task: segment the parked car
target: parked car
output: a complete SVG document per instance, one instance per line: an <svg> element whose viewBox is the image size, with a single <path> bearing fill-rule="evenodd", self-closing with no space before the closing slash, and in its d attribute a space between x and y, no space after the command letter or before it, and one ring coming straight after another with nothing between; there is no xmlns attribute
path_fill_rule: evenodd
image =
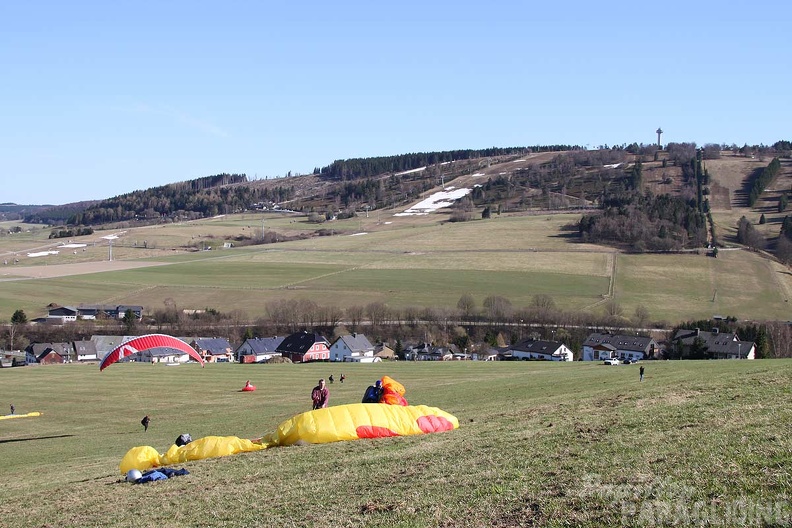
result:
<svg viewBox="0 0 792 528"><path fill-rule="evenodd" d="M622 361L622 363L626 365L633 363L633 360L632 362L629 358Z"/></svg>
<svg viewBox="0 0 792 528"><path fill-rule="evenodd" d="M610 359L605 359L604 362L605 365L619 365L619 360L614 358Z"/></svg>

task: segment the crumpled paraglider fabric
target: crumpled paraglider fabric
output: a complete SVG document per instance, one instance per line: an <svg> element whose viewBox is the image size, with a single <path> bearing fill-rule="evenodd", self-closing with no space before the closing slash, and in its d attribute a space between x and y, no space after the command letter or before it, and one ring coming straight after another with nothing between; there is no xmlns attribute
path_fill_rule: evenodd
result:
<svg viewBox="0 0 792 528"><path fill-rule="evenodd" d="M134 468L142 471L161 466L183 463L190 460L197 460L302 443L320 444L339 441L435 433L456 429L460 426L456 417L438 408L421 405L417 406L398 406L383 404L369 404L357 403L319 409L303 413L281 423L275 432L255 442L232 436L225 437L211 436L195 440L181 447L174 445L162 456L153 447L143 446L130 449L121 461L120 468L122 475Z"/></svg>
<svg viewBox="0 0 792 528"><path fill-rule="evenodd" d="M407 401L404 397L406 390L404 386L400 383L386 375L381 379L382 389L382 393L380 397L380 403L386 403L384 404L406 406L408 405Z"/></svg>
<svg viewBox="0 0 792 528"><path fill-rule="evenodd" d="M40 412L29 412L31 413L23 414L18 414L4 415L0 416L0 420L21 418L36 417L40 416L43 414Z"/></svg>
<svg viewBox="0 0 792 528"><path fill-rule="evenodd" d="M160 480L165 480L175 476L189 475L189 471L186 469L160 468L161 469L145 471L140 478L134 482L136 484L140 484Z"/></svg>
<svg viewBox="0 0 792 528"><path fill-rule="evenodd" d="M266 447L247 439L242 439L235 436L208 436L194 441L182 446L172 445L166 453L161 455L157 450L150 446L134 447L127 452L120 464L121 473L125 474L131 469L137 469L141 471L157 467L182 463L192 460L198 460L260 450Z"/></svg>

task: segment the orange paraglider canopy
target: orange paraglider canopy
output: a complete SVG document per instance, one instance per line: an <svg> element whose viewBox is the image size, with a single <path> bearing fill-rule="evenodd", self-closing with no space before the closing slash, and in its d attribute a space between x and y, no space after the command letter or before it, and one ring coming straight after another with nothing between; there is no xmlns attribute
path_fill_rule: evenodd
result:
<svg viewBox="0 0 792 528"><path fill-rule="evenodd" d="M408 404L404 396L406 391L403 385L387 375L381 379L382 389L382 394L380 398L380 403L386 403L384 404L407 406Z"/></svg>

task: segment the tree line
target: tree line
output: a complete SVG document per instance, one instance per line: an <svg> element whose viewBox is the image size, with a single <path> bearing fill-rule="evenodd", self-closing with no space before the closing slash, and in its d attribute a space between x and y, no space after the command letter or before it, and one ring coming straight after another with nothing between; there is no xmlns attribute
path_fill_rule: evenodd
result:
<svg viewBox="0 0 792 528"><path fill-rule="evenodd" d="M337 160L327 166L314 169L314 174L319 175L326 179L337 180L344 180L364 178L390 173L396 173L442 163L486 157L522 154L529 152L566 151L581 147L566 145L539 145L530 147L518 147L456 150L437 152L424 152L366 158L355 158L343 160Z"/></svg>
<svg viewBox="0 0 792 528"><path fill-rule="evenodd" d="M68 225L92 225L124 221L142 221L165 218L176 219L194 219L243 211L258 203L273 203L285 201L292 198L296 192L293 186L262 187L247 185L247 177L243 174L222 174L185 182L181 182L134 192L103 200L73 215L68 221Z"/></svg>
<svg viewBox="0 0 792 528"><path fill-rule="evenodd" d="M748 203L750 207L753 207L761 195L778 173L780 169L780 161L778 157L775 157L759 174L752 183L750 192L749 193Z"/></svg>

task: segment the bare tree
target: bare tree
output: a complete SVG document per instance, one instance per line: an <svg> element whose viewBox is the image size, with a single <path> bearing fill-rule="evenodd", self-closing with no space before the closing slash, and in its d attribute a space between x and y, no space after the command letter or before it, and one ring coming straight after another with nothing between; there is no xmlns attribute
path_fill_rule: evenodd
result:
<svg viewBox="0 0 792 528"><path fill-rule="evenodd" d="M648 309L644 305L640 305L636 307L633 320L637 326L642 327L648 323L650 316Z"/></svg>
<svg viewBox="0 0 792 528"><path fill-rule="evenodd" d="M605 304L605 312L608 316L613 317L622 317L624 313L623 306L612 300Z"/></svg>
<svg viewBox="0 0 792 528"><path fill-rule="evenodd" d="M511 302L506 298L499 296L489 296L483 300L483 305L490 320L502 322L511 316L513 310Z"/></svg>
<svg viewBox="0 0 792 528"><path fill-rule="evenodd" d="M363 319L364 313L364 308L358 305L348 306L346 310L347 319L349 320L350 325L354 330L358 327Z"/></svg>
<svg viewBox="0 0 792 528"><path fill-rule="evenodd" d="M366 305L365 310L367 316L373 327L379 327L384 323L388 316L389 311L387 306L383 303L379 302L373 302Z"/></svg>
<svg viewBox="0 0 792 528"><path fill-rule="evenodd" d="M464 293L460 298L457 304L457 308L460 312L463 317L469 318L475 314L476 310L476 305L475 301L473 297L470 293Z"/></svg>

